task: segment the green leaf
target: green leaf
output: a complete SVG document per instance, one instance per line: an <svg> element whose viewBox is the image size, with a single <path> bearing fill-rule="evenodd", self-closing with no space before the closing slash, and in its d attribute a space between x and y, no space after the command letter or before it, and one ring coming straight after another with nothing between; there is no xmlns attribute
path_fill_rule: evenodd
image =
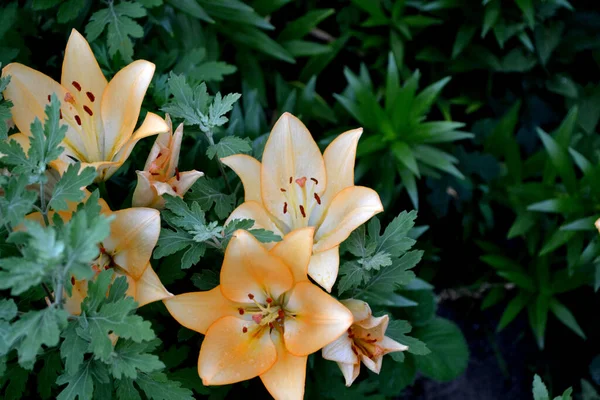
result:
<svg viewBox="0 0 600 400"><path fill-rule="evenodd" d="M34 360L44 345L48 347L53 347L57 345L59 340L60 331L66 326L68 314L65 310L49 307L39 311L30 311L22 315L17 321L12 324L12 334L9 341L14 343L19 340L17 347L19 355L19 364L26 365Z"/></svg>
<svg viewBox="0 0 600 400"><path fill-rule="evenodd" d="M539 128L538 127L537 132L541 139L545 148L549 155L553 165L561 177L568 191L571 192L575 191L576 187L576 179L575 172L566 148L561 147L552 137Z"/></svg>
<svg viewBox="0 0 600 400"><path fill-rule="evenodd" d="M402 344L408 346L408 352L420 356L430 354L431 352L425 343L418 339L411 337L405 335L410 333L412 329L411 325L406 321L394 320L389 322L388 328L385 334L389 337ZM394 356L395 352L391 354Z"/></svg>
<svg viewBox="0 0 600 400"><path fill-rule="evenodd" d="M181 387L181 383L169 380L165 374L159 372L155 372L151 374L140 373L136 382L150 400L194 400L193 393L189 390Z"/></svg>
<svg viewBox="0 0 600 400"><path fill-rule="evenodd" d="M234 41L244 46L246 46L261 52L277 59L293 64L296 62L289 52L267 35L257 29L242 25L240 25L233 29L222 32Z"/></svg>
<svg viewBox="0 0 600 400"><path fill-rule="evenodd" d="M450 81L451 77L446 77L428 86L424 89L416 96L412 105L410 116L411 120L416 119L428 113L432 105L448 82ZM459 125L464 127L464 124Z"/></svg>
<svg viewBox="0 0 600 400"><path fill-rule="evenodd" d="M215 20L210 17L206 12L198 3L196 0L167 0L167 2L176 8L194 17L209 23L215 23Z"/></svg>
<svg viewBox="0 0 600 400"><path fill-rule="evenodd" d="M420 174L417 162L413 154L411 147L404 142L397 141L392 145L391 149L392 153L399 162L408 169L419 178Z"/></svg>
<svg viewBox="0 0 600 400"><path fill-rule="evenodd" d="M85 30L88 41L92 42L98 38L106 28L107 32L107 36L108 52L110 57L114 57L118 51L126 62L131 62L133 59L133 43L131 38L141 38L144 34L143 28L134 20L146 16L146 11L141 4L129 1L122 1L116 5L112 2L107 2L108 8L97 11L90 17L90 21L86 26Z"/></svg>
<svg viewBox="0 0 600 400"><path fill-rule="evenodd" d="M155 259L159 259L175 253L186 248L186 247L191 246L199 245L193 238L193 236L184 230L178 229L175 231L163 228L161 231L153 256Z"/></svg>
<svg viewBox="0 0 600 400"><path fill-rule="evenodd" d="M566 223L560 227L560 230L567 231L593 231L597 228L593 225L598 219L598 217L594 216L592 217L588 217L582 218Z"/></svg>
<svg viewBox="0 0 600 400"><path fill-rule="evenodd" d="M559 302L554 298L552 298L549 303L550 309L555 316L566 326L586 341L586 336L577 322L575 318L568 308Z"/></svg>
<svg viewBox="0 0 600 400"><path fill-rule="evenodd" d="M516 316L522 311L529 301L531 297L531 295L523 291L519 291L517 295L510 301L506 307L504 312L502 315L497 327L498 332L505 328L509 323L513 321Z"/></svg>
<svg viewBox="0 0 600 400"><path fill-rule="evenodd" d="M171 73L169 76L168 83L169 92L173 95L173 99L160 109L165 112L176 118L183 118L186 125L199 125L203 123L203 119L207 111L210 100L205 83L195 84L188 84L184 75L179 75Z"/></svg>
<svg viewBox="0 0 600 400"><path fill-rule="evenodd" d="M535 12L533 2L533 0L515 0L516 3L523 13L524 16L531 30L532 28L533 30L535 23Z"/></svg>
<svg viewBox="0 0 600 400"><path fill-rule="evenodd" d="M535 303L530 303L528 309L529 322L537 342L540 349L544 349L545 336L549 307L549 296L544 293L540 293L536 298Z"/></svg>
<svg viewBox="0 0 600 400"><path fill-rule="evenodd" d="M379 252L374 255L370 257L358 260L358 263L362 265L362 267L367 271L375 270L378 271L383 267L386 267L392 265L392 260L389 253L383 252Z"/></svg>
<svg viewBox="0 0 600 400"><path fill-rule="evenodd" d="M468 363L469 351L466 341L458 327L452 322L448 320L440 318L436 318L425 326L416 328L412 334L426 344L432 353L415 358L417 367L425 376L438 381L449 381L461 375L466 369Z"/></svg>
<svg viewBox="0 0 600 400"><path fill-rule="evenodd" d="M170 225L188 230L194 229L198 226L203 226L206 224L205 213L197 202L192 202L190 207L179 197L168 195L164 195L165 201L165 208L174 213L177 217L168 217L168 221Z"/></svg>
<svg viewBox="0 0 600 400"><path fill-rule="evenodd" d="M0 198L0 210L2 218L6 220L11 225L15 227L24 219L25 215L31 212L37 198L37 193L33 191L27 190L28 176L24 174L25 175L11 176L8 181L8 184L3 187L5 193Z"/></svg>
<svg viewBox="0 0 600 400"><path fill-rule="evenodd" d="M156 355L146 353L148 344L137 343L126 340L119 340L116 345L113 353L111 354L110 369L113 376L118 379L125 377L136 379L139 372L148 373L163 369L165 366Z"/></svg>
<svg viewBox="0 0 600 400"><path fill-rule="evenodd" d="M482 38L486 36L490 29L494 27L499 19L500 15L500 0L492 0L487 3L485 7L484 17L482 31L481 36Z"/></svg>
<svg viewBox="0 0 600 400"><path fill-rule="evenodd" d="M86 4L84 0L65 0L61 5L58 11L57 16L57 23L64 24L77 18L78 16L84 8L85 4Z"/></svg>
<svg viewBox="0 0 600 400"><path fill-rule="evenodd" d="M60 356L64 359L65 367L65 373L68 375L73 375L78 371L80 366L83 362L85 353L89 347L89 342L77 334L78 323L73 320L62 333L61 336L65 339L62 343L60 349Z"/></svg>
<svg viewBox="0 0 600 400"><path fill-rule="evenodd" d="M356 262L345 262L341 264L339 272L339 280L337 285L339 294L346 292L351 289L356 288L369 281L369 274L361 265Z"/></svg>
<svg viewBox="0 0 600 400"><path fill-rule="evenodd" d="M469 44L472 40L476 31L477 27L474 25L463 24L459 29L456 36L453 47L452 52L452 59L456 59L456 58Z"/></svg>
<svg viewBox="0 0 600 400"><path fill-rule="evenodd" d="M582 209L582 205L579 199L567 196L563 197L551 199L542 201L532 204L527 207L527 210L532 211L548 213L558 213L562 214L567 213L573 213L578 211Z"/></svg>
<svg viewBox="0 0 600 400"><path fill-rule="evenodd" d="M416 241L407 236L410 231L413 227L418 213L414 210L409 212L403 211L389 223L384 232L383 235L379 236L379 228L374 219L369 223L369 235L377 240L377 252L384 252L389 253L393 258L402 255L414 245Z"/></svg>
<svg viewBox="0 0 600 400"><path fill-rule="evenodd" d="M215 181L205 177L204 177L197 180L188 193L187 196L191 201L197 201L203 210L208 211L214 204L215 208L215 211L220 219L225 219L233 210L235 199L234 195L228 195L223 193L217 189Z"/></svg>
<svg viewBox="0 0 600 400"><path fill-rule="evenodd" d="M96 170L92 167L87 167L80 170L80 163L75 164L70 164L55 186L50 200L47 206L57 211L66 210L69 206L67 202L77 203L84 199L86 193L81 189L93 183L96 176Z"/></svg>
<svg viewBox="0 0 600 400"><path fill-rule="evenodd" d="M94 383L93 376L100 364L98 361L88 360L72 375L63 374L57 379L57 384L61 385L68 384L61 392L58 396L56 400L75 400L77 397L80 400L91 400L94 390Z"/></svg>
<svg viewBox="0 0 600 400"><path fill-rule="evenodd" d="M322 21L333 14L334 14L334 9L316 9L308 12L304 15L286 24L284 28L277 38L279 42L292 40L296 39L300 39L306 35Z"/></svg>
<svg viewBox="0 0 600 400"><path fill-rule="evenodd" d="M16 304L13 299L0 299L0 320L10 321L16 317L18 310Z"/></svg>
<svg viewBox="0 0 600 400"><path fill-rule="evenodd" d="M545 385L537 373L534 377L532 389L533 395L534 400L549 400L549 396L548 391Z"/></svg>
<svg viewBox="0 0 600 400"><path fill-rule="evenodd" d="M374 275L364 287L363 292L385 292L389 293L394 291L398 286L408 284L415 276L413 272L408 270L412 268L421 260L423 253L422 251L409 251L402 256L401 258L393 260L392 265L380 269L377 274Z"/></svg>
<svg viewBox="0 0 600 400"><path fill-rule="evenodd" d="M38 392L41 396L42 399L49 399L52 394L52 390L58 376L63 369L58 352L49 352L45 358L44 356L44 365L37 375L37 380Z"/></svg>
<svg viewBox="0 0 600 400"><path fill-rule="evenodd" d="M220 140L217 144L209 146L206 152L207 157L212 160L216 156L220 159L234 154L245 153L252 151L252 147L248 138L243 139L235 136L226 136Z"/></svg>

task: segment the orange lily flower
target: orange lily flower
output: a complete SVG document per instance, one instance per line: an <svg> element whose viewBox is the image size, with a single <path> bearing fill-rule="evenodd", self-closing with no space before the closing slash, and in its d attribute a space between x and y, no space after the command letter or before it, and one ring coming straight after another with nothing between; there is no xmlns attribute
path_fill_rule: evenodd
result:
<svg viewBox="0 0 600 400"><path fill-rule="evenodd" d="M172 196L182 197L203 173L196 170L181 172L177 169L183 133L183 124L179 125L173 134L172 123L168 113L165 119L169 130L158 135L148 157L143 171L137 171L138 181L133 196L132 203L133 207L152 207L160 210L164 208L165 202L162 195L166 193Z"/></svg>
<svg viewBox="0 0 600 400"><path fill-rule="evenodd" d="M354 185L354 165L357 144L363 128L351 130L340 135L330 144L322 155L310 133L300 120L288 113L284 113L275 124L264 149L262 163L247 155L235 155L223 158L222 162L234 170L242 181L245 192L245 202L233 211L226 223L234 219L253 219L257 226L282 235L299 228L310 226L315 227L313 253L307 273L322 287L330 291L337 278L339 266L339 245L349 236L352 231L383 209L379 196L370 188Z"/></svg>
<svg viewBox="0 0 600 400"><path fill-rule="evenodd" d="M274 399L303 399L307 356L331 342L344 333L352 323L352 314L340 303L307 279L307 268L312 253L313 227L293 231L269 251L248 232L241 230L236 231L227 248L221 272L221 285L209 291L182 294L163 300L172 316L182 325L205 335L199 355L198 371L204 385L220 385L233 383L259 376Z"/></svg>
<svg viewBox="0 0 600 400"><path fill-rule="evenodd" d="M354 299L340 301L353 313L354 322L345 334L323 348L322 354L325 359L336 361L342 372L346 382L346 386L350 386L359 374L361 362L372 371L378 374L381 369L383 356L391 352L404 351L409 348L384 335L389 323L389 316L374 317L368 304L363 301Z"/></svg>
<svg viewBox="0 0 600 400"><path fill-rule="evenodd" d="M134 132L139 115L143 98L152 78L155 68L154 64L143 60L133 62L117 73L110 82L106 80L87 41L80 33L73 29L66 47L60 84L42 73L18 63L12 63L3 68L3 75L11 75L11 80L4 93L5 98L12 101L14 105L11 109L14 122L21 132L31 137L30 126L36 117L44 121L44 107L54 92L61 102L61 119L68 128L65 138L61 145L66 149L56 164L58 170L62 172L68 163L78 160L85 166L90 165L97 169L97 181L107 180L127 159L136 143L143 138L169 130L165 121L156 114L148 113L143 123L138 130Z"/></svg>

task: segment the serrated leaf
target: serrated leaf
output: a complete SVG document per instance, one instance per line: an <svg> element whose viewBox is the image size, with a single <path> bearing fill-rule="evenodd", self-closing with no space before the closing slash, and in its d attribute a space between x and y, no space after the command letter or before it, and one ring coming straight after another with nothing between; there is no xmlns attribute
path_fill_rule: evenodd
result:
<svg viewBox="0 0 600 400"><path fill-rule="evenodd" d="M545 385L537 373L534 377L532 388L532 392L534 400L549 400L549 396L548 391Z"/></svg>
<svg viewBox="0 0 600 400"><path fill-rule="evenodd" d="M87 167L80 170L80 163L75 164L70 164L59 180L56 184L52 193L52 196L47 206L57 211L66 210L69 206L67 202L78 203L85 197L85 193L82 189L91 184L94 180L96 176L96 170L92 167Z"/></svg>
<svg viewBox="0 0 600 400"><path fill-rule="evenodd" d="M66 326L68 314L65 310L49 307L39 311L30 311L22 315L12 326L12 334L10 338L11 343L20 340L17 348L19 355L19 362L22 366L34 361L42 346L52 347L58 344L61 330Z"/></svg>
<svg viewBox="0 0 600 400"><path fill-rule="evenodd" d="M129 1L122 1L116 5L112 2L107 2L108 8L97 11L90 17L90 22L87 24L85 29L88 41L92 42L100 36L106 28L107 34L108 53L113 58L118 51L125 61L131 62L133 58L133 43L131 38L141 38L143 35L143 29L134 19L140 18L146 16L146 11L140 3L136 3Z"/></svg>
<svg viewBox="0 0 600 400"><path fill-rule="evenodd" d="M379 271L382 267L386 267L392 265L392 260L389 253L385 252L379 252L374 255L370 257L358 260L358 263L362 265L363 268L367 271L375 270Z"/></svg>
<svg viewBox="0 0 600 400"><path fill-rule="evenodd" d="M214 206L215 211L220 219L225 219L233 210L235 200L234 196L222 193L221 191L216 188L215 181L205 177L204 177L197 180L188 193L187 196L191 201L197 201L203 210L207 211Z"/></svg>
<svg viewBox="0 0 600 400"><path fill-rule="evenodd" d="M150 400L193 400L194 398L191 391L182 387L180 382L169 380L165 374L159 372L155 372L151 374L140 373L135 383L141 388Z"/></svg>
<svg viewBox="0 0 600 400"><path fill-rule="evenodd" d="M84 363L81 366L74 374L70 375L64 374L60 376L57 381L57 384L61 385L68 384L61 392L58 396L56 400L75 400L77 397L80 400L91 400L94 390L94 382L92 377L94 372L94 369L98 362L93 360L89 360Z"/></svg>
<svg viewBox="0 0 600 400"><path fill-rule="evenodd" d="M118 379L125 377L133 379L137 378L139 372L148 373L162 369L164 365L156 355L146 353L148 345L125 340L120 340L115 347L114 351L111 355L110 364L110 370L113 376Z"/></svg>
<svg viewBox="0 0 600 400"><path fill-rule="evenodd" d="M355 262L346 262L341 264L339 272L339 280L337 285L339 294L346 292L351 289L356 288L367 282L370 276L366 270L359 264Z"/></svg>
<svg viewBox="0 0 600 400"><path fill-rule="evenodd" d="M16 317L18 310L16 304L13 299L0 299L0 320L10 321Z"/></svg>
<svg viewBox="0 0 600 400"><path fill-rule="evenodd" d="M220 140L217 144L209 146L206 152L207 157L212 160L216 156L219 158L223 158L235 154L252 152L252 148L250 144L249 139L245 138L244 139L234 136L226 136Z"/></svg>
<svg viewBox="0 0 600 400"><path fill-rule="evenodd" d="M426 355L431 352L425 343L420 340L413 337L405 336L411 332L412 328L408 321L394 320L389 322L388 328L386 332L386 335L400 343L408 346L408 352L417 355Z"/></svg>

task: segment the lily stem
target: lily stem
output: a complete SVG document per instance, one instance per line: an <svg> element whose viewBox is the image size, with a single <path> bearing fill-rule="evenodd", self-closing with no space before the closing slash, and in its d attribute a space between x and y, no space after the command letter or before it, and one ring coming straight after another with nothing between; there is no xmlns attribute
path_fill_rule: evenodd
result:
<svg viewBox="0 0 600 400"><path fill-rule="evenodd" d="M221 161L217 155L217 163L219 167L219 169L225 183L227 189L230 194L234 192L233 191L227 179L225 170ZM213 137L212 132L207 132L206 135L210 145L214 147L215 143Z"/></svg>

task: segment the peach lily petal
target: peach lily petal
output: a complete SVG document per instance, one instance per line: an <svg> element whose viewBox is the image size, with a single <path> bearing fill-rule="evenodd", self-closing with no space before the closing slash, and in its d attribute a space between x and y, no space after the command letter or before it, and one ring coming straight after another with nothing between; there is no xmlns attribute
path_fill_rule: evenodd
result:
<svg viewBox="0 0 600 400"><path fill-rule="evenodd" d="M261 202L261 163L252 157L242 154L236 154L221 159L222 162L233 170L239 177L244 187L245 201L254 201Z"/></svg>
<svg viewBox="0 0 600 400"><path fill-rule="evenodd" d="M308 270L308 265L311 258L314 230L313 226L308 228L300 229L293 231L288 234L268 252L282 259L290 269L294 278L295 283L308 280L307 274Z"/></svg>
<svg viewBox="0 0 600 400"><path fill-rule="evenodd" d="M313 253L308 266L308 273L312 279L316 282L328 292L330 292L338 276L339 264L339 246L335 246L327 250Z"/></svg>
<svg viewBox="0 0 600 400"><path fill-rule="evenodd" d="M234 316L239 315L239 305L229 300L222 295L220 287L216 287L211 290L203 292L195 292L178 295L164 299L163 301L169 312L179 323L187 328L198 332L204 334L208 331L210 325L223 316Z"/></svg>
<svg viewBox="0 0 600 400"><path fill-rule="evenodd" d="M343 334L353 322L352 314L343 305L314 285L308 282L301 282L296 285L291 293L286 307L295 317L285 319L284 338L287 350L298 356L311 354L333 341Z"/></svg>
<svg viewBox="0 0 600 400"><path fill-rule="evenodd" d="M302 400L304 396L304 390L306 375L307 356L296 356L288 352L284 344L283 339L280 334L274 331L271 337L275 345L277 353L277 360L273 366L267 371L259 376L269 392L275 399L282 400Z"/></svg>
<svg viewBox="0 0 600 400"><path fill-rule="evenodd" d="M201 348L199 358L198 371L204 385L218 385L229 384L253 378L269 370L277 360L276 348L269 334L259 334L263 327L247 327L248 321L226 315L218 320L209 327ZM246 328L246 333L242 330Z"/></svg>

